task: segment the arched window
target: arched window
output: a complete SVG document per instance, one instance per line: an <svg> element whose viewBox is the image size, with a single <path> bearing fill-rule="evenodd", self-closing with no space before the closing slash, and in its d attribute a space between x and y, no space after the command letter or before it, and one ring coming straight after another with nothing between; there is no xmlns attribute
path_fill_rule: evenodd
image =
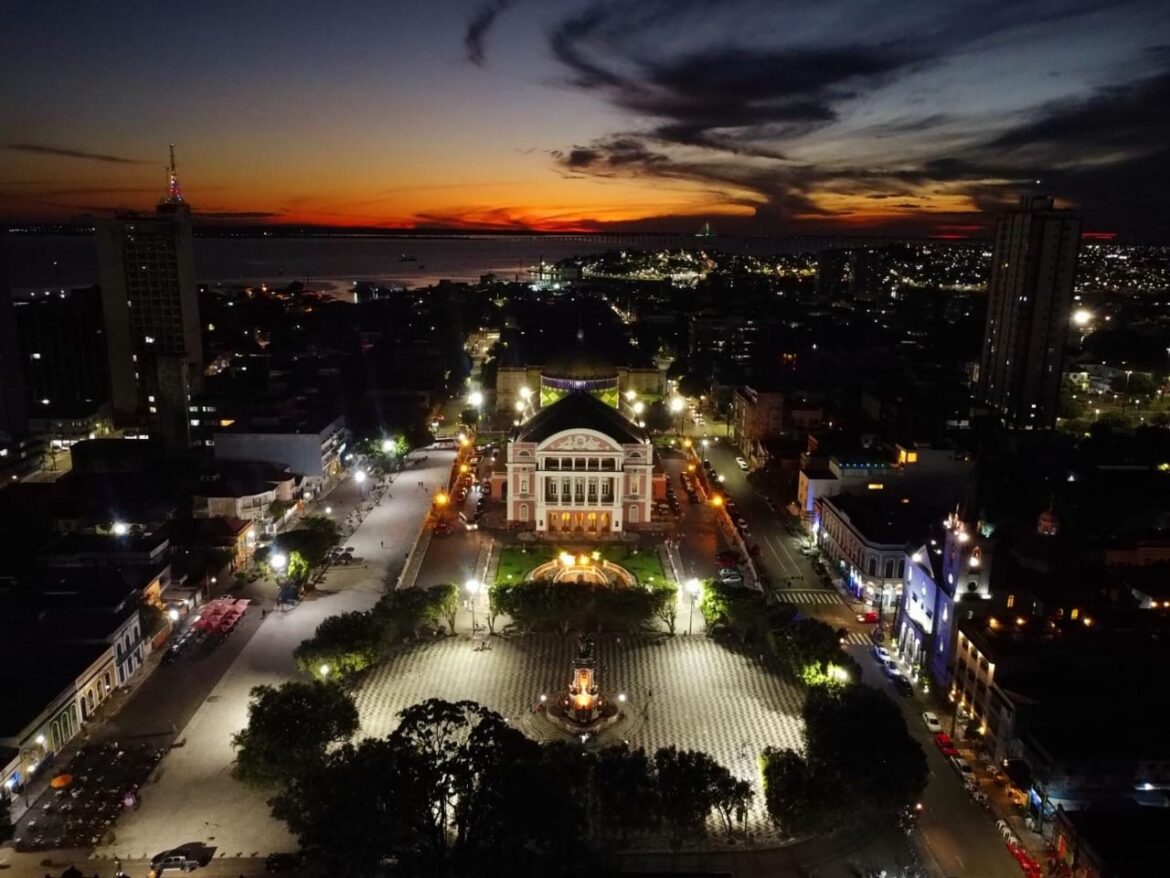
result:
<svg viewBox="0 0 1170 878"><path fill-rule="evenodd" d="M871 556L868 560L867 570L869 576L876 576L876 559Z"/></svg>
<svg viewBox="0 0 1170 878"><path fill-rule="evenodd" d="M627 517L630 522L637 522L639 519L639 508L636 506L631 506L628 513Z"/></svg>
<svg viewBox="0 0 1170 878"><path fill-rule="evenodd" d="M884 578L889 579L893 578L894 570L894 560L886 560L884 567Z"/></svg>
<svg viewBox="0 0 1170 878"><path fill-rule="evenodd" d="M518 507L518 520L523 521L528 521L528 503L520 503Z"/></svg>

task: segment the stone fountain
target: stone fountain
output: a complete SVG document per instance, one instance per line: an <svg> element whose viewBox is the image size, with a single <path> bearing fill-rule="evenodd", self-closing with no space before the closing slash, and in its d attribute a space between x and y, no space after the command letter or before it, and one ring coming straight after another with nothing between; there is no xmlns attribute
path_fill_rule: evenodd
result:
<svg viewBox="0 0 1170 878"><path fill-rule="evenodd" d="M622 718L622 712L617 704L609 702L601 692L595 677L596 665L593 639L582 633L578 638L578 651L572 663L572 677L568 686L547 709L547 718L563 731L586 739L611 726Z"/></svg>

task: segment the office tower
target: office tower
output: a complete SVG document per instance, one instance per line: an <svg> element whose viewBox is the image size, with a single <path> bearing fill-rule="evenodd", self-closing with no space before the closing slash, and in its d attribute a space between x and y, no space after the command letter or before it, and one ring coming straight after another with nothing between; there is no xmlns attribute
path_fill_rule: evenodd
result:
<svg viewBox="0 0 1170 878"><path fill-rule="evenodd" d="M17 336L7 258L6 232L0 228L0 433L9 436L23 436L27 430L27 419L23 365Z"/></svg>
<svg viewBox="0 0 1170 878"><path fill-rule="evenodd" d="M188 447L187 409L190 395L200 390L203 366L197 294L193 263L191 213L178 185L172 145L168 192L152 216L124 215L98 225L99 271L107 342L112 406L116 421L124 424L137 423L172 451Z"/></svg>
<svg viewBox="0 0 1170 878"><path fill-rule="evenodd" d="M1073 211L1055 209L1051 198L1040 196L1023 196L1018 207L997 219L988 294L988 309L977 396L1008 428L1046 430L1055 426L1072 291L1075 279L1081 220Z"/></svg>

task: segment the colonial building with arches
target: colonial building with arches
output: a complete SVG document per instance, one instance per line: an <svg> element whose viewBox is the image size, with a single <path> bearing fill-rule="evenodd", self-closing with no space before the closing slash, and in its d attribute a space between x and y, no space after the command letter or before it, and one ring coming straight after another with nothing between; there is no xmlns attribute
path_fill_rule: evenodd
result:
<svg viewBox="0 0 1170 878"><path fill-rule="evenodd" d="M665 490L665 475L654 472L654 451L646 431L623 416L617 409L585 391L575 391L546 407L522 424L508 445L506 471L495 475L493 488L504 497L509 524L544 532L589 537L599 537L641 527L651 522L653 499Z"/></svg>

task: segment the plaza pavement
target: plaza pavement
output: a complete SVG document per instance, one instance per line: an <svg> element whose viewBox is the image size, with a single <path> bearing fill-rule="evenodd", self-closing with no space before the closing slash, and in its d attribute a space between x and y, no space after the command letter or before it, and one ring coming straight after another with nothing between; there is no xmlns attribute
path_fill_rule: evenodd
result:
<svg viewBox="0 0 1170 878"><path fill-rule="evenodd" d="M612 701L622 692L628 697L625 708L635 718L626 734L631 745L652 751L668 745L703 750L756 788L756 798L749 826L754 843L780 842L763 816L763 796L758 783L757 754L765 745L803 750L802 695L796 686L756 665L752 659L721 647L705 636L648 635L632 637L604 636L597 638L597 683ZM396 728L398 711L432 696L449 700L471 699L497 711L522 728L542 693L553 697L570 679L576 636L540 635L492 638L490 650L479 650L463 635L418 644L404 649L366 678L356 695L363 735L381 738Z"/></svg>
<svg viewBox="0 0 1170 878"><path fill-rule="evenodd" d="M234 857L296 849L284 826L271 818L264 796L250 791L230 777L234 757L230 736L245 726L250 689L261 684L279 684L298 675L291 652L325 617L348 611L369 609L379 598L387 581L396 577L436 488L445 480L454 454L430 451L425 463L400 473L391 489L393 499L384 498L346 541L365 566L332 568L317 591L292 610L270 612L224 675L178 735L182 745L169 752L150 782L142 786L142 808L125 816L115 827L115 843L97 851L99 856L135 859L187 842L204 842L215 847L218 857ZM400 484L416 484L421 478L432 491L397 489ZM175 686L182 686L181 665L167 669ZM354 490L347 481L337 491Z"/></svg>

